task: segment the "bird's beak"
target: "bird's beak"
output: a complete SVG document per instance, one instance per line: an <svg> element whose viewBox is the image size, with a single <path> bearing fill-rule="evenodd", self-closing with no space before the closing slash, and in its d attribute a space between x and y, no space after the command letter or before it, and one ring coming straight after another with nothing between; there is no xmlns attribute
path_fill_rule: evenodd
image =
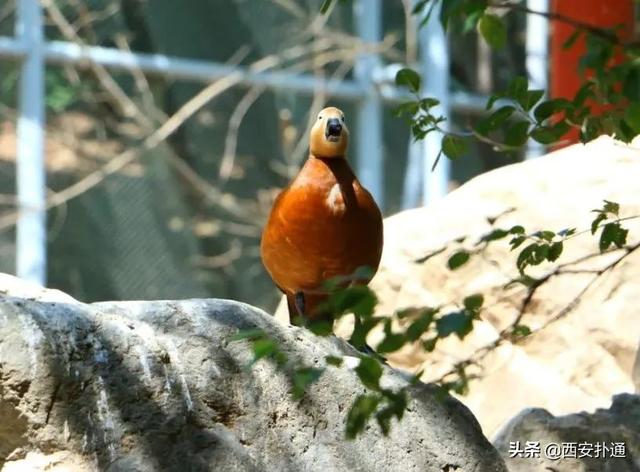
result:
<svg viewBox="0 0 640 472"><path fill-rule="evenodd" d="M327 120L325 132L325 138L329 141L335 142L339 141L340 137L342 133L342 126L338 118L331 118Z"/></svg>

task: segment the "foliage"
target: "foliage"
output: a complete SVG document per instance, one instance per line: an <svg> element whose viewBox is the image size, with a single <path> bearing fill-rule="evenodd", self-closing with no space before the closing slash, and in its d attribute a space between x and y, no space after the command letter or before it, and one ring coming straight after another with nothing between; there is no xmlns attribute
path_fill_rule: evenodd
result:
<svg viewBox="0 0 640 472"><path fill-rule="evenodd" d="M455 133L441 128L445 118L433 111L439 106L439 99L420 96L422 81L420 75L408 67L397 72L396 84L407 89L412 98L398 106L394 113L406 119L417 141L432 132L443 133L441 153L451 160L467 154L470 139L492 144L499 151L515 151L532 139L544 145L558 143L571 128L578 129L581 141L586 142L606 132L628 142L640 132L640 78L638 45L624 45L612 31L598 29L571 21L577 30L564 47L572 47L580 36L586 36L587 51L580 64L586 78L583 85L572 99L544 99L545 90L531 89L525 77L515 77L506 89L490 97L486 105L487 114L468 130ZM519 276L506 285L523 284L527 292L517 317L485 351L495 348L504 341L518 342L533 333L532 329L521 323L523 315L537 288L562 270L563 264L537 278L527 272L531 267L559 261L569 240L579 235L599 233L597 254L621 250L623 254L595 275L601 275L639 248L640 244L627 246L628 230L622 226L623 221L637 216L621 218L619 204L605 200L601 208L592 210L596 215L589 229L578 231L574 228L529 231L522 225L493 229L473 244L462 246L466 238L456 241L447 259L447 268L453 272L462 268L489 246L507 239L511 251L518 252L514 262ZM467 295L461 302L448 304L457 308L447 310L443 307L417 307L396 312L391 316L375 316L376 296L367 286L349 284L362 278L356 275L329 282L327 288L332 294L324 308L338 318L352 313L356 322L349 342L358 349L365 350L367 337L373 329L380 326L384 336L376 348L376 354L394 353L406 346L418 344L426 351L433 351L440 340L452 335L462 339L470 333L484 306L484 295L475 293ZM501 48L506 44L507 36L504 20L497 12L523 12L537 14L516 3L495 3L484 0L419 0L412 13L422 16L422 24L428 21L439 6L439 20L445 28L458 28L466 32L476 29L490 47ZM346 417L346 436L351 439L363 431L368 422L374 417L385 436L389 433L392 418L401 420L407 405L407 386L395 392L380 386L383 370L378 357L363 354L354 372L367 391L357 396ZM457 364L439 380L442 396L450 391L465 394L472 378L465 369L475 361L471 358ZM295 398L301 398L306 387L318 380L326 368L292 366L292 393ZM253 342L254 361L265 357L274 359L279 366L287 364L275 342L266 340L264 336L245 336ZM311 323L307 327L315 333L324 336L331 334L331 325ZM340 357L327 356L325 365L341 368L343 363ZM608 105L600 114L594 114L592 107L595 103ZM420 263L451 248L446 247L416 261ZM329 11L333 1L325 0L322 12ZM422 374L418 372L412 381L416 383ZM614 63L616 55L625 59Z"/></svg>
<svg viewBox="0 0 640 472"><path fill-rule="evenodd" d="M436 99L419 96L420 77L414 70L403 69L396 74L396 85L407 88L414 98L396 108L396 115L407 117L415 138L422 139L426 134L436 131L443 133L442 152L452 160L466 154L468 140L472 139L491 144L497 151L516 151L532 139L543 145L559 144L570 129L578 129L581 142L587 142L603 134L615 135L617 139L628 142L640 132L640 44L626 44L617 37L614 30L602 30L570 20L576 31L565 44L565 48L571 48L582 35L586 39L587 51L580 61L580 69L585 78L583 84L572 99L556 98L544 100L545 90L531 89L525 77L515 77L504 91L495 94L487 101L486 108L490 113L478 121L471 129L458 133L444 130L439 124L445 121L443 117L433 113L431 109L439 103ZM490 47L502 48L506 41L506 29L503 18L494 12L525 12L544 15L548 14L530 11L516 3L469 0L426 0L417 3L413 13L429 17L437 5L441 3L440 20L444 28L456 28L464 32L476 29ZM606 104L605 108L595 114L593 104Z"/></svg>
<svg viewBox="0 0 640 472"><path fill-rule="evenodd" d="M383 371L379 355L396 352L406 346L419 344L426 352L434 351L439 341L453 335L463 340L472 330L474 322L479 319L485 300L481 293L468 294L460 303L452 303L457 309L447 310L442 307L417 307L398 311L391 316L374 316L377 300L375 294L368 286L344 284L362 279L363 268L349 277L341 277L327 282L327 289L332 293L324 308L331 311L337 319L350 313L355 317L355 325L349 343L362 350L366 347L366 339L373 329L380 325L384 336L372 355L361 354L359 362L354 371L366 391L356 397L347 414L345 428L346 437L352 439L362 432L370 420L375 419L384 435L389 433L392 419L401 420L408 403L407 388L422 376L418 372L409 385L396 391L381 387ZM623 221L636 217L619 218L620 204L605 200L601 208L592 210L596 215L589 228L578 232L574 227L555 231L549 230L527 231L521 224L507 228L494 228L467 249L454 249L447 259L447 268L454 271L465 265L475 256L480 254L490 245L506 239L512 251L519 249L515 264L520 276L511 282L523 284L529 291L519 315L509 328L503 331L493 347L506 340L517 342L533 333L532 329L520 322L526 306L536 289L552 276L558 273L557 269L540 278L534 278L526 272L529 267L548 262L557 262L562 254L565 242L579 235L601 231L598 240L598 254L614 249L625 249L624 255L601 271L603 273L640 246L626 246L628 230L622 227ZM260 329L249 329L239 333L234 340L250 340L254 357L250 365L261 359L270 359L287 374L290 381L292 398L301 400L307 387L319 380L328 367L342 368L344 363L341 357L329 355L325 359L325 366L319 368L300 365L286 356L279 347L279 342ZM473 362L469 360L459 363L442 377L439 383L441 397L452 391L459 394L467 393L471 377L465 369ZM319 336L328 336L333 332L322 323L309 322L306 327ZM462 244L465 240L457 240L454 244ZM428 258L422 258L416 263L422 263Z"/></svg>

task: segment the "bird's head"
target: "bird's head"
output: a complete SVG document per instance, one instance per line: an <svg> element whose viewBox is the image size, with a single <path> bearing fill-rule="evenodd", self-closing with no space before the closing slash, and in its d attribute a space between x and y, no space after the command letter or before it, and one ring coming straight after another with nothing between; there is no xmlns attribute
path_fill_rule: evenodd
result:
<svg viewBox="0 0 640 472"><path fill-rule="evenodd" d="M327 158L341 158L345 156L346 150L348 144L349 132L346 125L343 112L337 108L333 107L328 107L319 112L310 133L310 153L316 157Z"/></svg>

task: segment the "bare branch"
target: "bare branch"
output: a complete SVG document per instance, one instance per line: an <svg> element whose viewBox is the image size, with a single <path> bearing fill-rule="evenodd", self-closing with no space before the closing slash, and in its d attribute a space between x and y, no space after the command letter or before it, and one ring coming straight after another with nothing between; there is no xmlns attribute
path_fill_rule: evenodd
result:
<svg viewBox="0 0 640 472"><path fill-rule="evenodd" d="M450 369L433 382L440 383L444 382L449 378L457 374L459 370L473 364L477 364L488 354L507 341L513 344L517 344L524 339L528 339L535 334L545 330L548 326L564 317L576 308L584 295L602 275L612 270L630 255L640 248L640 242L621 248L623 254L610 263L595 272L595 275L590 280L572 299L568 304L547 320L544 324L532 331L529 335L522 337L515 337L513 334L513 329L518 326L530 301L536 289L541 285L552 277L570 273L574 271L562 271L560 266L550 273L541 279L541 283L536 285L530 289L522 304L518 315L508 327L502 330L497 338L492 342L477 350L467 358L454 364ZM577 263L574 261L563 266ZM594 257L602 254L589 255Z"/></svg>
<svg viewBox="0 0 640 472"><path fill-rule="evenodd" d="M225 147L219 170L218 183L222 185L227 182L232 172L236 155L237 144L239 129L243 119L251 106L259 97L265 89L264 87L254 87L248 91L240 101L233 112L229 121L228 131L225 141Z"/></svg>

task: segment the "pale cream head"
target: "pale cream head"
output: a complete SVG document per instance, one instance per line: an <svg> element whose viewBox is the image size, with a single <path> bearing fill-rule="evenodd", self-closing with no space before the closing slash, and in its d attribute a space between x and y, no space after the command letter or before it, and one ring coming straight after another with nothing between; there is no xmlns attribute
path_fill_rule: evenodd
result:
<svg viewBox="0 0 640 472"><path fill-rule="evenodd" d="M337 108L333 107L328 107L319 112L310 133L310 152L313 156L323 158L342 158L345 156L349 137L349 132L345 122L345 118L343 112Z"/></svg>

